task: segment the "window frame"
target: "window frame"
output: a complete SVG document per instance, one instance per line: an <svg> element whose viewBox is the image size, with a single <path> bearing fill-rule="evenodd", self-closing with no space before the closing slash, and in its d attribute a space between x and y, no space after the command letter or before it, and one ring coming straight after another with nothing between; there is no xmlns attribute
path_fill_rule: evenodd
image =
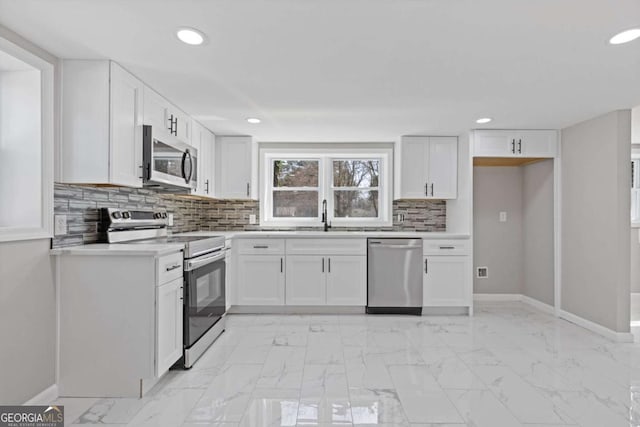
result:
<svg viewBox="0 0 640 427"><path fill-rule="evenodd" d="M260 226L275 227L322 227L322 200L327 200L327 207L328 219L333 227L383 227L392 225L392 162L393 148L387 148L310 148L304 147L293 150L281 148L261 148L260 153L261 176L260 195ZM333 160L380 160L380 166L378 188L379 206L378 217L372 218L334 218ZM279 218L273 216L273 166L275 160L319 160L318 193L318 216L313 218ZM299 190L303 187L294 187ZM366 190L366 187L358 190Z"/></svg>
<svg viewBox="0 0 640 427"><path fill-rule="evenodd" d="M0 227L0 242L5 242L53 238L53 211L54 161L54 101L55 70L56 64L54 60L48 60L11 40L0 36L0 50L26 63L40 71L41 77L41 113L40 164L33 166L40 168L41 175L40 198L40 222L38 226L28 227Z"/></svg>

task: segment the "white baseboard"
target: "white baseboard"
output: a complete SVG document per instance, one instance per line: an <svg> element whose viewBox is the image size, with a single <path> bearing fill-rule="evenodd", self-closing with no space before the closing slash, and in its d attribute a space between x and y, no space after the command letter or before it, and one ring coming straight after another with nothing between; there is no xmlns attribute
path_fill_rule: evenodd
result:
<svg viewBox="0 0 640 427"><path fill-rule="evenodd" d="M633 334L629 332L617 332L598 324L566 311L560 309L559 317L570 322L596 333L615 342L632 343L634 340Z"/></svg>
<svg viewBox="0 0 640 427"><path fill-rule="evenodd" d="M474 301L485 302L496 302L517 301L521 301L522 294L493 294L477 293L473 295Z"/></svg>
<svg viewBox="0 0 640 427"><path fill-rule="evenodd" d="M58 392L58 388L56 384L49 387L38 394L24 403L24 405L48 405L57 399L59 395Z"/></svg>
<svg viewBox="0 0 640 427"><path fill-rule="evenodd" d="M555 308L547 303L542 302L538 300L525 295L521 295L521 301L526 304L538 309L548 314L555 315Z"/></svg>
<svg viewBox="0 0 640 427"><path fill-rule="evenodd" d="M598 324L571 313L563 310L559 310L558 317L575 324L600 335L615 342L620 342L629 343L634 341L633 333L627 332L617 332ZM508 302L519 301L549 314L554 315L555 311L554 307L527 296L520 294L474 294L474 301L495 302Z"/></svg>

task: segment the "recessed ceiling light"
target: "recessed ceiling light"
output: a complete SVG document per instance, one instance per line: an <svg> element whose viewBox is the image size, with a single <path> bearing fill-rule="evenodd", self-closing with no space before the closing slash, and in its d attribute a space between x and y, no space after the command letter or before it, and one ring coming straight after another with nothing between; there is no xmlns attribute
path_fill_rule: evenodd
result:
<svg viewBox="0 0 640 427"><path fill-rule="evenodd" d="M484 124L488 123L492 121L492 118L480 118L476 120L476 123L480 124Z"/></svg>
<svg viewBox="0 0 640 427"><path fill-rule="evenodd" d="M191 28L180 28L176 33L178 39L187 44L192 45L199 45L203 44L205 40L205 36L201 31Z"/></svg>
<svg viewBox="0 0 640 427"><path fill-rule="evenodd" d="M257 118L247 118L247 122L253 124L257 124L261 123L261 120Z"/></svg>
<svg viewBox="0 0 640 427"><path fill-rule="evenodd" d="M635 29L630 29L619 33L613 36L609 41L610 44L615 45L627 43L632 41L640 37L640 28L633 28Z"/></svg>

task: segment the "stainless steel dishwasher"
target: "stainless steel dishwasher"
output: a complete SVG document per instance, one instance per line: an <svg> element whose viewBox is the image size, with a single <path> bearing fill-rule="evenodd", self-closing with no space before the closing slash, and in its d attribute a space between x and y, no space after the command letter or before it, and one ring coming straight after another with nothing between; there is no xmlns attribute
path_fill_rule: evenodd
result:
<svg viewBox="0 0 640 427"><path fill-rule="evenodd" d="M423 253L422 239L390 238L368 239L368 286L367 313L380 314L421 314L423 299L422 264Z"/></svg>

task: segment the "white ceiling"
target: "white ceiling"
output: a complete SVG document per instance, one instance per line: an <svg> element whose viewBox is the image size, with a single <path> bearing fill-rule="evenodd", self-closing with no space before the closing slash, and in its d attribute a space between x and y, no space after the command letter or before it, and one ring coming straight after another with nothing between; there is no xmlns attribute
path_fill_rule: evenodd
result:
<svg viewBox="0 0 640 427"><path fill-rule="evenodd" d="M622 46L610 46L605 42L616 32L640 25L640 0L353 0L0 0L0 23L62 58L113 58L218 134L252 134L262 141L391 141L403 134L458 134L476 126L475 118L491 116L495 120L485 128L560 128L611 110L627 108L640 104L640 40ZM192 26L206 32L210 43L196 48L179 43L174 35L178 26ZM246 117L260 117L262 125L246 124Z"/></svg>

